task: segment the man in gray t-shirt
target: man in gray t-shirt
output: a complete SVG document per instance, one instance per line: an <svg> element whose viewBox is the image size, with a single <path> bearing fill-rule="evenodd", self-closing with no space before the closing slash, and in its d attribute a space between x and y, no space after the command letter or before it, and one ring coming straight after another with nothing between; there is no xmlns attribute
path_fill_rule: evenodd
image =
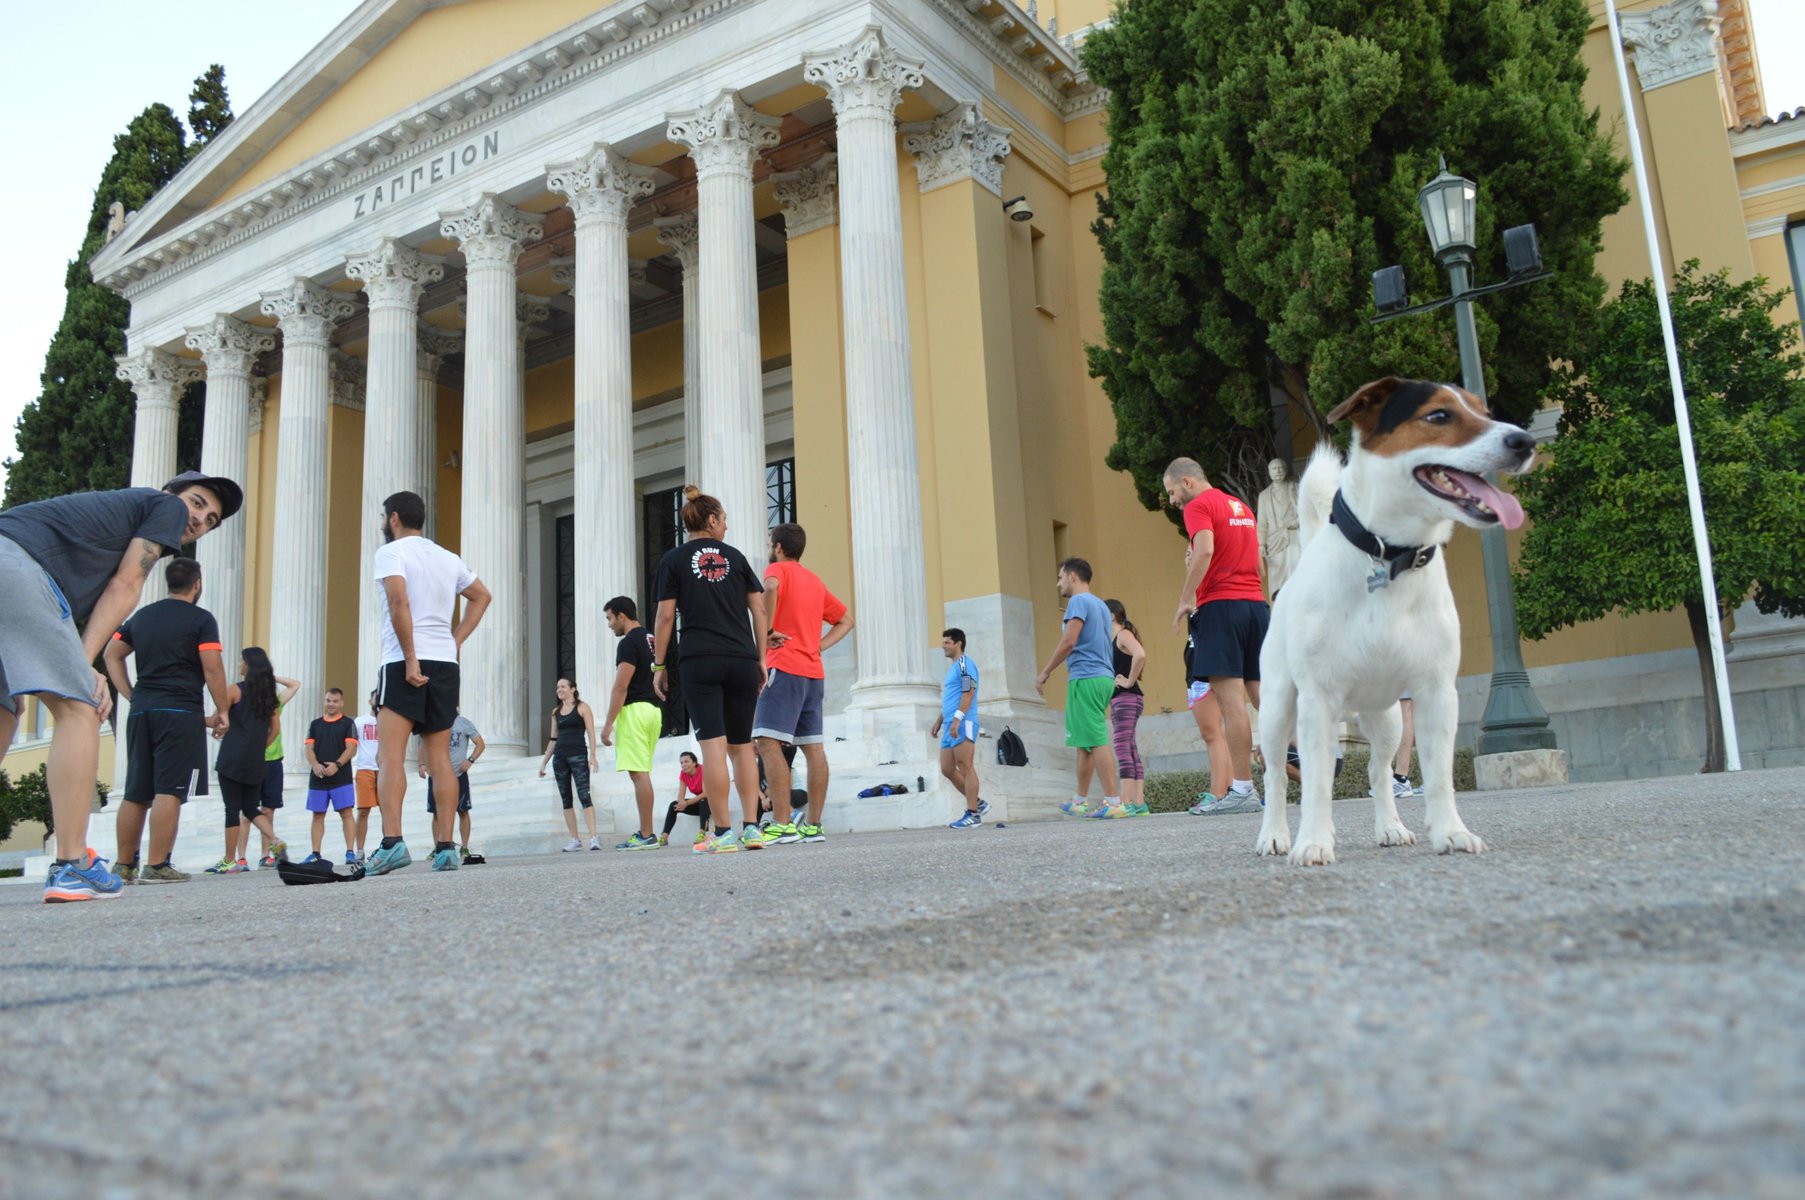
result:
<svg viewBox="0 0 1805 1200"><path fill-rule="evenodd" d="M460 712L454 719L449 731L449 757L458 782L458 812L461 860L466 863L473 862L469 849L471 825L471 796L468 771L486 749L485 743L474 723ZM429 782L428 793L428 813L436 813L434 791ZM423 763L420 772L422 779L428 776L427 767Z"/></svg>
<svg viewBox="0 0 1805 1200"><path fill-rule="evenodd" d="M107 680L92 664L138 602L145 578L158 560L211 531L241 508L244 496L237 482L188 471L171 480L161 491L149 487L77 494L0 510L0 671L0 762L14 738L20 695L36 695L55 720L49 782L58 845L45 890L46 903L116 897L121 879L85 850L97 772L99 727L112 708Z"/></svg>

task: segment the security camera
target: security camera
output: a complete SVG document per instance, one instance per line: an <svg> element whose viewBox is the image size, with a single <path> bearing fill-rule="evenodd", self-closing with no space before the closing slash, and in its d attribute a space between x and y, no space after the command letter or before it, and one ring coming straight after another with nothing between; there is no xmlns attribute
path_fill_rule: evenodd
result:
<svg viewBox="0 0 1805 1200"><path fill-rule="evenodd" d="M1018 222L1024 222L1032 220L1035 214L1030 204L1025 196L1019 196L1004 202L1003 207L1005 212L1011 220Z"/></svg>

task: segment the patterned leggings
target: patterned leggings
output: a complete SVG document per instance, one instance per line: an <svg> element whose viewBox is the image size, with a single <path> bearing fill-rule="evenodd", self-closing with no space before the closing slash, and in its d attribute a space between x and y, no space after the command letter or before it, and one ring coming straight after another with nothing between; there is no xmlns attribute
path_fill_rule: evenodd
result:
<svg viewBox="0 0 1805 1200"><path fill-rule="evenodd" d="M1113 733L1113 748L1117 759L1119 778L1132 780L1144 780L1145 772L1136 739L1136 727L1144 709L1144 696L1132 692L1114 696L1111 702L1110 711Z"/></svg>

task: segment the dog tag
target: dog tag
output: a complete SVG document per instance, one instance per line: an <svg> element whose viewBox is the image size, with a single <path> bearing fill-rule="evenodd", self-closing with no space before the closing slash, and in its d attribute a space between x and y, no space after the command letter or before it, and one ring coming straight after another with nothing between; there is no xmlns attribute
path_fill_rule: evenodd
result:
<svg viewBox="0 0 1805 1200"><path fill-rule="evenodd" d="M1389 565L1382 561L1376 561L1374 569L1366 580L1367 590L1369 594L1388 586L1392 579Z"/></svg>

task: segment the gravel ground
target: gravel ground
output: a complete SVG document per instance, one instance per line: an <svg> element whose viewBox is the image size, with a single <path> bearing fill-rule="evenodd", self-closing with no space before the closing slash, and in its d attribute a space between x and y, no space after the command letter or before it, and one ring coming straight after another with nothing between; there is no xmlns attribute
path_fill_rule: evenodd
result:
<svg viewBox="0 0 1805 1200"><path fill-rule="evenodd" d="M1300 870L1249 854L1259 817L1168 817L864 835L709 860L678 850L517 858L436 876L422 867L344 887L285 888L265 873L132 890L111 904L40 906L36 887L0 887L0 1197L56 1196L66 1180L99 1195L575 1195L721 1197L1494 1197L1801 1196L1805 1184L1805 770L1469 796L1462 813L1493 849L1478 859L1371 847L1368 804L1340 803L1338 865ZM1402 807L1420 833L1420 800Z"/></svg>

